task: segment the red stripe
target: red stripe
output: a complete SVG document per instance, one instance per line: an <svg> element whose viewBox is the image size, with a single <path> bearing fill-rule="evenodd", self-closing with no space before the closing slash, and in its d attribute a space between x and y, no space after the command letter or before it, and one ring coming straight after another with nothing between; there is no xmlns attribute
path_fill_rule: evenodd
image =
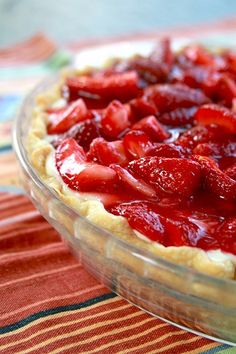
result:
<svg viewBox="0 0 236 354"><path fill-rule="evenodd" d="M90 287L98 285L97 281L80 267L81 268L61 272L56 275L50 275L41 277L37 279L32 279L23 284L24 286L16 284L9 286L7 290L0 289L0 294L1 302L5 304L4 308L0 308L0 326L4 326L15 322L31 314L42 310L59 306L66 305L71 303L71 298L63 300L50 302L50 299L56 296L62 296L84 289L89 285ZM1 315L18 309L28 304L32 304L36 302L45 301L43 300L48 300L49 305L48 306L44 303L33 308L27 309L21 313L1 320ZM76 301L82 302L94 297L104 294L108 290L102 287L103 288L81 295ZM9 303L9 295L11 300Z"/></svg>
<svg viewBox="0 0 236 354"><path fill-rule="evenodd" d="M22 203L27 205L32 205L29 201L29 199L22 195L18 195L20 196L10 197L10 198L3 201L1 201L0 208L1 211L6 210L10 211L9 212L9 215L13 215L13 212L12 207L14 206L21 205ZM21 209L24 210L24 208Z"/></svg>
<svg viewBox="0 0 236 354"><path fill-rule="evenodd" d="M80 266L77 268L57 272L57 270L72 265L78 265L78 261L73 257L65 246L60 240L56 231L50 227L44 219L40 217L36 217L25 222L17 222L13 224L6 225L1 229L0 240L0 247L2 256L0 256L1 273L0 282L0 297L4 307L0 308L0 317L9 312L13 312L26 305L30 305L38 302L39 304L30 308L26 308L24 311L15 313L11 316L6 317L0 321L1 326L13 323L33 313L44 309L71 303L71 297L65 300L61 299L55 299L55 301L50 301L51 298L70 294L99 284ZM1 208L5 209L5 214L9 217L15 217L18 211L21 216L23 211L27 205L29 210L34 210L33 206L25 196L17 196L2 194L0 197ZM102 287L94 291L89 291L83 295L74 297L75 302L84 301L91 297L101 295L108 290ZM55 270L54 274L45 274L45 272L51 272ZM8 301L10 296L11 301Z"/></svg>
<svg viewBox="0 0 236 354"><path fill-rule="evenodd" d="M0 49L0 66L8 66L17 64L17 65L29 63L38 62L46 59L55 52L56 48L55 44L42 34L38 34L30 39L18 44L16 44L11 47L3 49Z"/></svg>
<svg viewBox="0 0 236 354"><path fill-rule="evenodd" d="M8 225L1 230L0 241L0 250L6 248L4 249L15 251L13 250L25 249L28 247L37 247L41 244L58 241L59 239L58 233L55 230L54 232L49 224L45 222L38 223L32 224L29 228L25 229L25 225L17 225L14 230L12 225Z"/></svg>

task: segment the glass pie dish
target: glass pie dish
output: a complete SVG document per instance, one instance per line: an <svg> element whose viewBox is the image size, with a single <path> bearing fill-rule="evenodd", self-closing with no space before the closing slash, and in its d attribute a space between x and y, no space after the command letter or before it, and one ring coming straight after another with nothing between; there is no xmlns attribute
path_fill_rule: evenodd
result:
<svg viewBox="0 0 236 354"><path fill-rule="evenodd" d="M84 265L95 277L101 281L113 291L146 311L184 329L230 344L236 344L236 281L217 278L200 273L194 270L168 261L152 254L137 245L130 243L128 239L121 239L102 228L95 225L81 215L74 209L61 200L54 190L45 183L30 163L26 147L26 143L36 96L40 93L46 91L58 81L58 77L52 77L40 84L25 100L17 116L14 133L14 145L21 168L22 182L27 193L41 213L61 235L63 239L67 242L73 253L79 257ZM90 51L84 52L78 61L82 66L88 64L94 64L87 59L96 57L96 66L112 56L126 57L138 53L144 54L149 52L153 42L145 42L117 43L115 53L113 46L98 47ZM180 41L176 46L180 45L184 41Z"/></svg>

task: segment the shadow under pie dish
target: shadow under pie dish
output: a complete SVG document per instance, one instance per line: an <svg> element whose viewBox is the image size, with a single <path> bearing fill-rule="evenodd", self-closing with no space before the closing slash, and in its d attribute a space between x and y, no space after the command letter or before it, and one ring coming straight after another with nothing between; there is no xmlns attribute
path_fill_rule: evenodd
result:
<svg viewBox="0 0 236 354"><path fill-rule="evenodd" d="M201 46L189 45L176 52L173 51L168 40L163 40L148 56L134 55L128 59L109 60L101 69L83 68L83 70L70 69L61 76L43 84L29 97L19 115L17 126L17 149L19 154L19 139L23 139L25 164L25 186L41 211L66 239L76 253L80 251L83 262L89 269L115 291L146 310L167 320L230 342L235 342L235 268L236 262L235 251L236 224L235 207L236 194L235 167L236 160L235 71L235 54L230 50L219 50L211 52Z"/></svg>

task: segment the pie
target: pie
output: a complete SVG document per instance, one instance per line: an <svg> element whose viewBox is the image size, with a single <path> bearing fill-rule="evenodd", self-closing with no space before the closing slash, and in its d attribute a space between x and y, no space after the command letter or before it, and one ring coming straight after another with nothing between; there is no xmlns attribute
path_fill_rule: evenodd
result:
<svg viewBox="0 0 236 354"><path fill-rule="evenodd" d="M38 96L32 116L27 145L30 161L42 180L59 195L62 201L74 208L88 220L119 238L162 258L214 276L235 279L236 259L236 53L230 50L209 50L200 45L191 44L174 53L169 39L163 39L148 57L137 55L127 59L114 59L101 69L71 70L64 72L58 84ZM103 245L96 245L96 238L90 233L85 239L102 253ZM126 256L117 255L127 264L133 262Z"/></svg>

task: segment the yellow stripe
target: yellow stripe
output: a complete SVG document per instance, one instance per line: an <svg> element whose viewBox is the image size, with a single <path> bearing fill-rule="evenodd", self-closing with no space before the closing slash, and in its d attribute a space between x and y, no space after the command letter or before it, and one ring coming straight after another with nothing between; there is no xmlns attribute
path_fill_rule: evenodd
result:
<svg viewBox="0 0 236 354"><path fill-rule="evenodd" d="M82 318L77 320L69 321L65 323L60 323L56 325L45 328L31 335L16 341L0 346L0 350L8 348L28 341L40 335L51 331L60 328L66 327L72 324L78 324L85 321L85 320L89 320L94 319L101 316L105 314L110 314L115 311L130 308L132 305L128 303L122 306L114 308L115 309L109 310L109 309L90 316L85 316ZM122 317L123 320L126 317ZM139 311L140 313L143 311ZM119 321L119 319L116 320Z"/></svg>
<svg viewBox="0 0 236 354"><path fill-rule="evenodd" d="M117 353L118 354L124 354L129 353L134 350L139 349L143 349L151 345L159 343L169 337L173 337L178 335L180 334L184 334L184 332L185 331L181 330L173 333L168 333L158 338L138 346L130 348L126 350L123 350ZM176 346L180 344L183 344L191 342L195 340L199 340L199 337L197 336L193 336L195 337L188 339L190 340L184 340L186 339L176 342L172 343L159 349L157 349L154 353L153 350L149 352L146 352L146 354L150 353L151 354L162 353L166 351L166 350ZM87 353L94 353L94 351L92 352L93 351L89 352ZM112 345L114 344L113 342ZM190 353L189 351L188 354Z"/></svg>
<svg viewBox="0 0 236 354"><path fill-rule="evenodd" d="M155 326L144 331L143 330L141 334L131 336L127 339L134 339L144 335L146 335L158 329L169 325L166 323L162 323ZM106 336L108 334L113 334L115 335L124 331L131 327L132 328L136 328L148 322L150 320L143 320L145 321L141 321L137 324L124 327L121 329L116 329L112 331L108 332L106 332ZM93 350L85 352L83 352L83 354L87 354L96 352L96 351L100 352L101 350L114 344L124 343L124 337L122 338L111 343L111 342ZM66 350L74 347L78 347L78 343L74 343L67 345L57 349L54 351L49 354L57 354L62 353ZM92 337L93 341L97 340L103 337L105 335L103 334L104 335L99 335ZM91 342L90 338L89 340L80 341L79 345L80 344L86 344ZM154 316L153 319L155 320Z"/></svg>
<svg viewBox="0 0 236 354"><path fill-rule="evenodd" d="M101 350L109 348L111 346L122 343L124 342L124 338L122 339L120 339L111 343L108 343L96 349L91 351L85 352L82 354L86 354L95 353ZM170 336L177 335L183 333L183 330L180 330L174 333L168 333L161 336L156 340L153 342L160 342ZM126 342L133 339L137 339L150 332L145 331L136 335L130 336L127 340ZM127 349L128 350L123 350L119 352L119 354L130 353L131 349ZM143 347L150 345L151 342L143 344ZM138 346L134 348L131 350L136 349L142 348L142 346ZM167 327L170 324L165 323Z"/></svg>
<svg viewBox="0 0 236 354"><path fill-rule="evenodd" d="M73 312L73 314L75 314L79 312L83 312L88 311L88 308L83 308L81 309L75 310L71 310L67 312L59 313L51 315L46 317L40 318L32 323L32 322L22 328L19 328L19 329L9 333L4 334L1 338L4 338L13 335L17 334L26 330L29 328L31 328L34 326L43 322L45 322L51 319L55 319L62 318ZM114 299L109 299L93 305L89 306L89 309L93 309L102 305L120 300L122 300L119 298L112 298Z"/></svg>
<svg viewBox="0 0 236 354"><path fill-rule="evenodd" d="M93 325L88 326L81 328L79 328L71 332L65 333L56 337L53 337L46 340L40 343L35 346L23 351L19 352L16 353L18 354L26 354L39 349L46 346L47 344L51 344L54 343L59 340L76 336L87 332L91 330L92 329L96 329L107 324L116 323L120 321L124 321L123 317L122 319L116 320L118 319L112 320L102 321ZM123 326L120 328L109 331L106 331L105 335L115 334L120 333L126 330L126 329L139 327L140 325L157 320L153 317L146 319L135 324L131 324L124 327ZM92 339L94 341L104 337L104 333L100 333L102 334L92 336L87 339L79 341L84 344L89 343L90 343ZM130 319L138 316L144 312L140 311L137 313L135 313L125 317L126 319ZM57 348L55 351L51 351L50 354L55 354L61 352L61 348L58 350ZM66 345L63 349L68 349ZM69 344L69 348L70 346L72 344Z"/></svg>
<svg viewBox="0 0 236 354"><path fill-rule="evenodd" d="M195 337L188 339L190 340L184 340L186 339L176 342L172 343L169 345L163 347L154 352L153 353L153 349L150 351L145 353L148 354L152 354L163 353L163 351L165 352L166 350L176 346L180 344L183 344L188 343L201 338L198 336L193 336ZM156 339L147 343L142 344L144 345L139 345L135 347L133 347L128 350L121 350L123 351L116 354L123 354L128 353L136 349L144 349L144 348L149 346L160 342L160 338L161 338L161 341L166 338L164 338L158 337L158 339ZM210 349L215 347L219 344L209 343L204 346L200 347L202 349L200 350ZM191 351L186 352L188 353L186 354L197 354L199 353L199 349L195 349ZM179 333L177 332L170 334L171 337Z"/></svg>
<svg viewBox="0 0 236 354"><path fill-rule="evenodd" d="M186 339L173 343L170 344L163 347L155 353L165 353L167 349L170 349L177 346L182 344L191 343L196 341L200 339L200 337L196 336L194 336L194 337L187 340Z"/></svg>
<svg viewBox="0 0 236 354"><path fill-rule="evenodd" d="M7 318L9 318L13 315L17 314L26 310L34 307L40 305L47 303L48 304L53 301L58 300L64 299L68 299L75 296L79 295L83 295L91 291L101 289L105 286L102 285L101 284L94 286L85 290L82 290L68 294L64 295L56 296L49 299L47 299L33 303L27 306L22 307L16 310L9 313L5 313L4 315L0 316L0 320ZM8 333L6 335L10 334L12 333ZM16 333L15 330L14 333Z"/></svg>
<svg viewBox="0 0 236 354"><path fill-rule="evenodd" d="M201 353L204 349L204 351L210 349L214 348L220 345L218 344L220 343L216 343L212 342L213 343L207 344L205 345L198 348L199 349L194 349L192 350L187 352L187 354L199 354L199 350L201 350Z"/></svg>

